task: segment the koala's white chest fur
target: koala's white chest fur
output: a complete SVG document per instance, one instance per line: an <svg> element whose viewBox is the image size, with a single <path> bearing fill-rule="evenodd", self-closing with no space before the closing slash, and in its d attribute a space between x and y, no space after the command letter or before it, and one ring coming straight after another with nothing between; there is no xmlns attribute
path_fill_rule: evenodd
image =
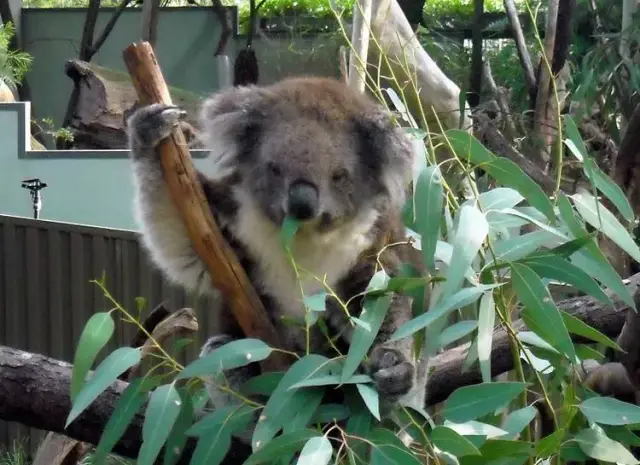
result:
<svg viewBox="0 0 640 465"><path fill-rule="evenodd" d="M301 319L304 314L303 294L309 296L325 290L323 278L331 288L354 266L360 253L371 245L370 231L377 217L376 212L370 212L360 221L356 221L350 226L319 237L309 238L296 236L292 246L292 252L299 271L299 280L291 263L281 244L280 229L265 218L248 198L242 198L237 218L233 227L233 232L245 245L258 264L258 285L275 299L286 316Z"/></svg>

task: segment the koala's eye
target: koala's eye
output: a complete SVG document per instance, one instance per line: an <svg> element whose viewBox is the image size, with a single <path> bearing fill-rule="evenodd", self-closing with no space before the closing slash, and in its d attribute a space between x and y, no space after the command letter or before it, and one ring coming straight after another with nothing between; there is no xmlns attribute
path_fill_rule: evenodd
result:
<svg viewBox="0 0 640 465"><path fill-rule="evenodd" d="M340 169L335 171L332 175L332 180L334 183L338 183L346 181L348 179L349 175L348 171L345 169Z"/></svg>
<svg viewBox="0 0 640 465"><path fill-rule="evenodd" d="M273 162L269 162L267 165L267 168L272 175L276 176L280 176L282 173L282 171L279 165Z"/></svg>

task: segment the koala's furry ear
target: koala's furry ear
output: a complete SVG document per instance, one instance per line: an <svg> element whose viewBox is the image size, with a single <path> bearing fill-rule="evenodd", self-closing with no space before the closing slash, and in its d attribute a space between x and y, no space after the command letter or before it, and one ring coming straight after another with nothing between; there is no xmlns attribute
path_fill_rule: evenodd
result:
<svg viewBox="0 0 640 465"><path fill-rule="evenodd" d="M201 137L203 144L210 153L215 168L214 177L223 177L233 172L237 162L237 158L249 149L252 143L256 143L260 133L260 123L263 119L260 110L271 93L266 89L255 86L240 86L221 91L211 96L203 102L200 113Z"/></svg>
<svg viewBox="0 0 640 465"><path fill-rule="evenodd" d="M391 202L398 208L403 208L411 178L411 169L413 162L414 153L412 141L406 131L397 125L392 114L385 107L379 106L376 109L357 119L355 126L362 144L362 153L363 161L370 173L380 173L382 182L391 198Z"/></svg>

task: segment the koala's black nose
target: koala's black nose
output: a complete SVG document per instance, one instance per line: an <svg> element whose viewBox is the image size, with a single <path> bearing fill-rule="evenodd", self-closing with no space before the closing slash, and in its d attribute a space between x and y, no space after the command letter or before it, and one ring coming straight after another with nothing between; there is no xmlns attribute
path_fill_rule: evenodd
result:
<svg viewBox="0 0 640 465"><path fill-rule="evenodd" d="M316 216L318 205L318 193L317 189L313 184L303 181L297 181L290 185L288 193L288 214L297 220L304 221L312 218Z"/></svg>

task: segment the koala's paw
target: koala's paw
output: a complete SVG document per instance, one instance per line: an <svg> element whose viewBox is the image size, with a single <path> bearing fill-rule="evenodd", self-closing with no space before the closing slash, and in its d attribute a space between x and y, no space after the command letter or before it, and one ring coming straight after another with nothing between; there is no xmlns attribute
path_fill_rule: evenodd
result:
<svg viewBox="0 0 640 465"><path fill-rule="evenodd" d="M378 346L372 350L370 358L370 373L376 385L377 390L382 397L392 400L400 397L408 393L414 386L414 378L415 368L413 363L403 354L399 351L390 347Z"/></svg>
<svg viewBox="0 0 640 465"><path fill-rule="evenodd" d="M159 143L170 135L172 131L186 116L186 112L173 105L153 104L141 108L135 111L128 121L128 125L130 136L133 142L144 148L155 148Z"/></svg>

